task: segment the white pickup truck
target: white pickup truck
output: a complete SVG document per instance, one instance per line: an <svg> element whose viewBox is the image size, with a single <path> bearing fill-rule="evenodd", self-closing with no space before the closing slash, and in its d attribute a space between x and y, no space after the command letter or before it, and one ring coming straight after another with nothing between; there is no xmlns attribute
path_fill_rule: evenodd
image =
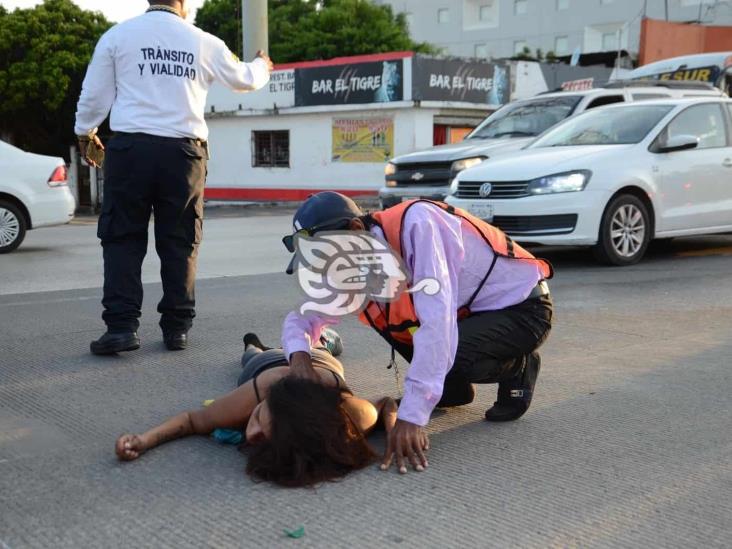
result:
<svg viewBox="0 0 732 549"><path fill-rule="evenodd" d="M506 104L489 116L460 143L439 146L397 157L388 162L385 169L385 185L378 191L382 207L390 207L404 200L415 198L427 198L435 200L445 200L452 181L459 172L494 157L521 149L530 143L537 136L566 118L593 108L616 103L653 99L724 95L722 91L708 84L693 82L655 81L618 81L601 88L579 91L564 91L544 93L532 98Z"/></svg>

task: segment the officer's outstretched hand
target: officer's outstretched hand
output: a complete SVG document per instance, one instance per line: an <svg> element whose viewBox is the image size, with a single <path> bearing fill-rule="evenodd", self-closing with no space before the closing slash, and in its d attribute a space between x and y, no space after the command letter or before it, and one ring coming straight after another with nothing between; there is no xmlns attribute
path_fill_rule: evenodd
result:
<svg viewBox="0 0 732 549"><path fill-rule="evenodd" d="M256 54L257 59L258 58L262 58L267 64L269 72L271 72L274 70L274 66L272 61L268 55L262 50L258 50Z"/></svg>
<svg viewBox="0 0 732 549"><path fill-rule="evenodd" d="M423 427L398 419L394 427L387 435L387 446L380 468L384 471L389 469L395 456L399 473L403 474L407 473L407 464L410 463L416 471L422 472L429 466L425 453L429 448L429 439Z"/></svg>

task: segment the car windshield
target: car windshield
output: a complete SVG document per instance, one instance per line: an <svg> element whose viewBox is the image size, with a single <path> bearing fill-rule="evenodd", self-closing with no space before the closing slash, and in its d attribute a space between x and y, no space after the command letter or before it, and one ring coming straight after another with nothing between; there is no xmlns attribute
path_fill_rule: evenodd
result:
<svg viewBox="0 0 732 549"><path fill-rule="evenodd" d="M505 137L536 136L571 115L574 109L581 99L580 95L566 95L568 96L539 98L508 104L487 117L466 139L485 139Z"/></svg>
<svg viewBox="0 0 732 549"><path fill-rule="evenodd" d="M541 137L532 144L530 148L588 145L609 145L634 144L641 141L673 107L668 105L634 105L617 108L607 108L588 111L561 124Z"/></svg>

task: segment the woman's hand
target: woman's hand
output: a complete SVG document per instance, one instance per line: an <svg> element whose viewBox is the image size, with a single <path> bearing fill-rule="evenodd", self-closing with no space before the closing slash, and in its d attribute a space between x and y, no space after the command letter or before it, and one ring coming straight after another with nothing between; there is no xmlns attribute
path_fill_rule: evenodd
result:
<svg viewBox="0 0 732 549"><path fill-rule="evenodd" d="M420 472L427 468L428 464L425 453L429 448L429 438L421 426L397 419L393 429L387 434L387 447L380 468L384 471L388 470L395 455L399 473L405 474L407 470L407 462L411 463L415 470Z"/></svg>
<svg viewBox="0 0 732 549"><path fill-rule="evenodd" d="M116 440L115 451L118 458L123 461L131 461L137 459L146 449L144 444L140 436L133 434L123 434Z"/></svg>

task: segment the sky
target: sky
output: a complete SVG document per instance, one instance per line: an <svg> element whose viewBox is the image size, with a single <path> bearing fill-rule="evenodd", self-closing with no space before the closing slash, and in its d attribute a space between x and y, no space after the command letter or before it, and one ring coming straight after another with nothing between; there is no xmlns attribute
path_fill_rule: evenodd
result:
<svg viewBox="0 0 732 549"><path fill-rule="evenodd" d="M115 22L119 22L140 14L148 7L148 0L73 0L76 4L85 9L103 12L108 19ZM0 0L0 4L10 10L17 8L29 8L41 3L41 0ZM191 14L188 19L193 20L195 13L195 9L199 7L203 4L204 0L188 0L189 8Z"/></svg>

